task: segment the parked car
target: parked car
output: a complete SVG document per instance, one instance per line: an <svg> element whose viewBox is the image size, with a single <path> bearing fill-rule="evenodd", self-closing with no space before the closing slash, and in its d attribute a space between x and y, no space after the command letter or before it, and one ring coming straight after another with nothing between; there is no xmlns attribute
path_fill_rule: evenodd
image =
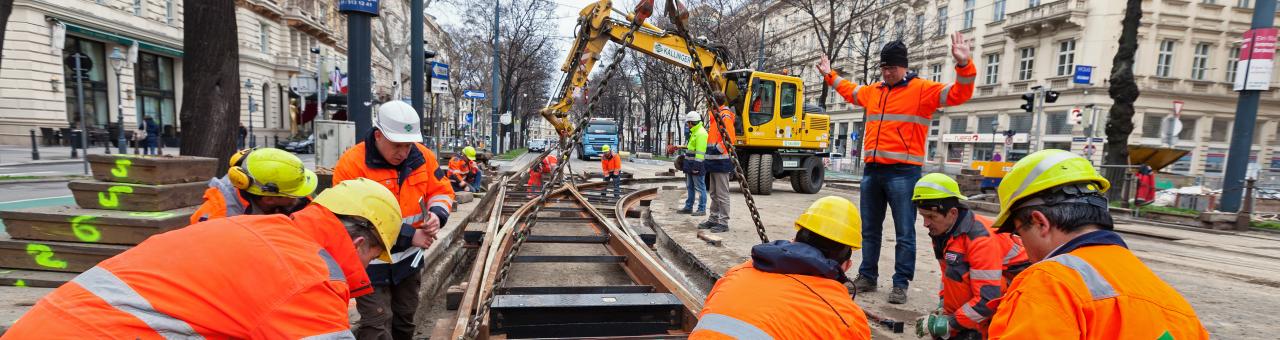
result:
<svg viewBox="0 0 1280 340"><path fill-rule="evenodd" d="M527 143L528 150L532 152L542 152L546 150L549 145L548 141L544 139L530 139Z"/></svg>
<svg viewBox="0 0 1280 340"><path fill-rule="evenodd" d="M278 142L276 147L280 149L299 154L310 154L314 153L315 135L313 134L302 140L282 141Z"/></svg>

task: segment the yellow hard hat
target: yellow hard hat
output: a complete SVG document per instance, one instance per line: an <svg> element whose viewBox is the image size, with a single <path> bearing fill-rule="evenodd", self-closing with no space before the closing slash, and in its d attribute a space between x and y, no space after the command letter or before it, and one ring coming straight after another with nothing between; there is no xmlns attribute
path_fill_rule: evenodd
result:
<svg viewBox="0 0 1280 340"><path fill-rule="evenodd" d="M1048 149L1033 153L1023 158L1015 164L1002 180L997 190L1001 210L994 224L1003 232L1007 231L1011 226L1004 225L1020 200L1044 191L1068 184L1079 183L1089 183L1088 187L1101 193L1109 189L1110 182L1101 176L1087 159L1068 151L1056 149Z"/></svg>
<svg viewBox="0 0 1280 340"><path fill-rule="evenodd" d="M609 145L605 145L601 147L601 151L604 152L610 152L611 148Z"/></svg>
<svg viewBox="0 0 1280 340"><path fill-rule="evenodd" d="M861 220L857 207L847 199L835 196L826 196L815 201L796 219L795 224L797 230L803 228L829 239L851 247L855 250L860 249L862 240L861 229Z"/></svg>
<svg viewBox="0 0 1280 340"><path fill-rule="evenodd" d="M960 194L958 184L955 180L944 174L940 173L931 173L924 176L916 182L913 192L912 201L929 200L940 199L950 197L955 197L962 200L967 200L967 197Z"/></svg>
<svg viewBox="0 0 1280 340"><path fill-rule="evenodd" d="M378 258L385 262L391 262L390 249L394 246L401 227L402 215L396 196L384 186L374 181L364 178L357 178L344 181L333 187L324 191L314 199L313 203L321 205L335 214L361 217L371 222L379 235L385 248Z"/></svg>
<svg viewBox="0 0 1280 340"><path fill-rule="evenodd" d="M228 178L236 188L245 190L252 194L260 196L292 197L296 198L311 195L319 183L315 173L305 167L301 160L295 155L283 150L272 148L245 149L231 156L232 167L228 171Z"/></svg>
<svg viewBox="0 0 1280 340"><path fill-rule="evenodd" d="M463 149L463 153L465 156L467 158L474 161L476 158L476 151L474 147L468 146Z"/></svg>

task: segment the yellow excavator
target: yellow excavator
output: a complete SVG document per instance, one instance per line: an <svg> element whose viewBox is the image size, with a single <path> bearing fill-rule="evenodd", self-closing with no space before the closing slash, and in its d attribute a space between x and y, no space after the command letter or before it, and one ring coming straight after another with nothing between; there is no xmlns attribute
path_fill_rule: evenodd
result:
<svg viewBox="0 0 1280 340"><path fill-rule="evenodd" d="M822 189L829 136L829 115L819 114L821 108L804 106L804 85L801 78L747 69L730 70L719 53L720 49L695 38L692 56L683 37L645 22L652 12L653 0L641 1L633 14L627 14L615 11L610 0L600 0L581 10L573 46L561 69L566 75L550 105L539 112L563 137L575 132L568 114L574 103L583 99L590 74L606 44L610 41L678 67L689 69L695 68L693 58L698 58L711 87L724 93L735 116L736 145L737 155L747 182L741 184L755 194L771 194L773 180L790 177L792 188L797 192L812 194ZM687 20L687 14L673 20ZM630 40L625 39L629 32L633 35ZM707 131L716 135L720 131Z"/></svg>

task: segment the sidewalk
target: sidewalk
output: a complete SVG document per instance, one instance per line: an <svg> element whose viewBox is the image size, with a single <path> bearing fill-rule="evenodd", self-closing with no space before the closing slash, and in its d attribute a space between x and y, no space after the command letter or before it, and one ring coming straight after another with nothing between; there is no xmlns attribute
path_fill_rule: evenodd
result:
<svg viewBox="0 0 1280 340"><path fill-rule="evenodd" d="M7 166L37 164L55 164L76 163L81 161L80 157L85 156L85 150L77 150L78 158L71 158L71 148L67 146L41 146L38 148L39 154L39 160L32 160L32 151L30 145L0 145L0 167ZM106 150L100 146L98 147L92 147L87 151L91 154L104 154ZM164 150L166 154L177 154L178 149L171 147ZM118 150L114 147L110 149L110 153L115 154ZM134 151L130 149L128 151L131 155Z"/></svg>

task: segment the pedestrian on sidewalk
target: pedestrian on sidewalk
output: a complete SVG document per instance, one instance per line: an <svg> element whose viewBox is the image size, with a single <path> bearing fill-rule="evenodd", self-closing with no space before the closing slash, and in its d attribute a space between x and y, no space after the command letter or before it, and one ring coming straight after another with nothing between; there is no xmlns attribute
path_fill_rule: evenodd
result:
<svg viewBox="0 0 1280 340"><path fill-rule="evenodd" d="M415 332L414 316L418 308L422 266L416 259L422 255L422 251L432 245L440 226L446 225L455 196L444 172L440 170L437 156L423 145L419 113L405 101L390 101L379 106L374 126L361 142L346 150L338 161L333 177L334 185L357 178L371 178L396 194L402 214L402 227L391 249L392 257L390 261L373 261L366 270L374 286L374 293L357 298L357 309L361 316L357 337L361 339L410 339Z"/></svg>
<svg viewBox="0 0 1280 340"><path fill-rule="evenodd" d="M845 100L866 110L862 158L865 163L859 206L862 213L863 250L864 254L854 286L859 293L877 290L878 268L886 206L892 209L896 241L894 274L892 280L893 288L888 298L889 303L902 304L907 301L906 291L915 273L915 213L911 201L912 188L921 174L930 122L938 108L963 104L972 96L976 71L970 57L970 47L960 32L952 36L951 53L956 64L957 77L955 83L945 84L919 78L913 73L908 73L908 48L902 41L892 41L882 48L880 59L881 82L869 85L859 85L844 79L834 72L826 55L821 57L817 69Z"/></svg>
<svg viewBox="0 0 1280 340"><path fill-rule="evenodd" d="M751 247L751 259L730 269L713 286L699 315L698 323L689 339L870 339L870 328L865 314L854 301L843 284L849 280L844 274L852 267L851 256L861 245L860 220L857 209L850 200L829 195L816 201L795 221L796 232L793 241L779 240Z"/></svg>
<svg viewBox="0 0 1280 340"><path fill-rule="evenodd" d="M238 141L237 148L242 149L246 148L246 139L248 135L248 131L245 126L241 123L238 129Z"/></svg>
<svg viewBox="0 0 1280 340"><path fill-rule="evenodd" d="M160 138L161 131L159 126L151 116L147 116L144 121L144 130L146 134L146 137L143 142L144 150L144 154L149 155L154 155L158 154L157 149Z"/></svg>
<svg viewBox="0 0 1280 340"><path fill-rule="evenodd" d="M1127 246L1120 235L1115 232L1107 198L1103 195L1111 184L1097 173L1089 160L1064 150L1049 149L1030 154L1014 165L998 187L1000 211L995 223L1000 233L1012 233L1021 236L1031 261L1038 261L1014 278L990 321L989 339L1209 339L1209 335L1190 304L1174 289L1152 272Z"/></svg>
<svg viewBox="0 0 1280 340"><path fill-rule="evenodd" d="M934 253L942 271L940 297L937 309L918 319L916 326L918 336L936 339L984 339L989 320L1008 282L1031 264L1020 238L1013 235L995 233L990 219L977 215L963 203L968 198L960 194L958 182L944 174L934 173L923 176L916 184L912 199L932 240Z"/></svg>
<svg viewBox="0 0 1280 340"><path fill-rule="evenodd" d="M684 116L685 124L690 132L687 145L678 145L674 147L686 149L683 159L683 170L686 175L686 186L687 196L684 207L676 212L696 216L704 216L706 212L707 195L705 167L705 158L708 137L707 132L702 123L700 115L697 111L690 111ZM697 209L693 210L695 199L697 203Z"/></svg>
<svg viewBox="0 0 1280 340"><path fill-rule="evenodd" d="M22 339L205 339L352 339L348 316L350 288L347 277L375 259L390 260L386 245L395 241L400 229L400 211L391 192L371 180L361 179L340 184L324 192L308 207L292 216L278 215L240 216L204 222L150 237L136 247L101 262L39 300L34 307L5 332L5 338Z"/></svg>
<svg viewBox="0 0 1280 340"><path fill-rule="evenodd" d="M724 93L716 90L712 95L715 102L718 107L710 112L706 154L704 164L709 177L709 193L711 197L710 215L708 220L698 225L698 229L708 229L714 233L720 233L728 231L730 205L729 180L735 170L731 157L730 149L737 140L735 129L735 117L733 113L727 106L727 99ZM722 123L727 138L720 132Z"/></svg>
<svg viewBox="0 0 1280 340"><path fill-rule="evenodd" d="M604 145L601 149L602 153L601 162L603 178L605 182L612 182L611 186L616 195L620 197L621 195L620 183L621 171L621 166L620 157L613 151L609 145Z"/></svg>

